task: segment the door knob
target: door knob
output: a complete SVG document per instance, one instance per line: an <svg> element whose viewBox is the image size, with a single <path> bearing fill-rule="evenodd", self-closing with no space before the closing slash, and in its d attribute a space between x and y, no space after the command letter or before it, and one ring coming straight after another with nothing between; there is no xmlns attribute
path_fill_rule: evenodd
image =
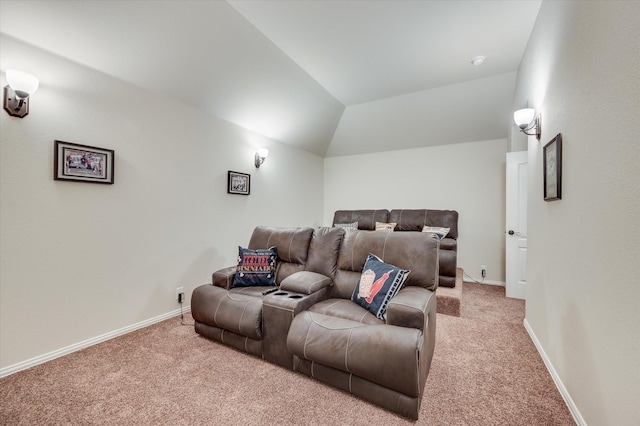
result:
<svg viewBox="0 0 640 426"><path fill-rule="evenodd" d="M513 235L516 233L512 230L509 230L508 233L509 235Z"/></svg>

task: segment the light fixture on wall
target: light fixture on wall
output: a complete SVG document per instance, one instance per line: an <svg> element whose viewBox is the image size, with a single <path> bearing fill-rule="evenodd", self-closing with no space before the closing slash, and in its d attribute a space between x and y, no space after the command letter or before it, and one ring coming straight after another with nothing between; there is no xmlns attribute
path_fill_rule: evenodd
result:
<svg viewBox="0 0 640 426"><path fill-rule="evenodd" d="M540 114L536 115L535 113L535 109L531 108L524 108L514 112L514 120L516 124L520 129L520 131L527 135L535 135L537 140L540 140L541 136L541 131ZM532 130L536 131L533 134L528 132Z"/></svg>
<svg viewBox="0 0 640 426"><path fill-rule="evenodd" d="M260 148L257 153L256 151L255 158L255 167L258 168L263 164L268 155L269 151L269 150L265 148Z"/></svg>
<svg viewBox="0 0 640 426"><path fill-rule="evenodd" d="M4 87L4 108L10 115L22 118L29 113L29 96L35 92L39 85L39 80L34 76L25 72L13 69L9 69L5 72L8 85Z"/></svg>

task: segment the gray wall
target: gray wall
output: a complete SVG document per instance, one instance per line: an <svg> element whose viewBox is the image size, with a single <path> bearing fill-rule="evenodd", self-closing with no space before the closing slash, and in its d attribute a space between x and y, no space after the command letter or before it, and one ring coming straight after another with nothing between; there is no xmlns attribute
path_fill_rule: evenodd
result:
<svg viewBox="0 0 640 426"><path fill-rule="evenodd" d="M507 139L499 139L378 153L326 158L325 164L324 192L325 224L331 225L334 212L341 209L449 209L459 211L458 265L468 274L481 281L480 266L487 265L486 283L504 284L505 206L505 167L507 147Z"/></svg>
<svg viewBox="0 0 640 426"><path fill-rule="evenodd" d="M0 60L21 70L40 70L41 88L32 96L30 114L22 120L0 111L0 327L0 373L16 364L25 362L178 310L174 289L184 287L188 302L193 287L209 282L213 270L236 263L237 244L247 244L253 227L259 224L283 226L319 225L322 220L323 158L262 137L176 101L156 95L2 35L0 39ZM54 139L115 149L115 185L100 185L52 180ZM226 194L227 170L251 173L251 196ZM259 170L253 166L253 155L261 145L270 148L270 156Z"/></svg>
<svg viewBox="0 0 640 426"><path fill-rule="evenodd" d="M640 122L640 1L598 2L544 1L518 73L514 110L529 104L542 114L542 141L528 138L529 168L528 212L529 246L527 277L526 324L580 423L595 425L637 425L640 414L640 289L637 281L640 271L640 147L638 141ZM558 133L563 135L562 201L543 202L542 152L544 145Z"/></svg>

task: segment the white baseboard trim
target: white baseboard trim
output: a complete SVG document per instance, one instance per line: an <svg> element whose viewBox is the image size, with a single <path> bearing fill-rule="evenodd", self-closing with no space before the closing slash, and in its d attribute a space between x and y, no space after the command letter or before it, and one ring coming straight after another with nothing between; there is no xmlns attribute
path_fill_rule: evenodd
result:
<svg viewBox="0 0 640 426"><path fill-rule="evenodd" d="M2 378L18 372L49 361L82 349L151 325L173 317L181 315L181 310L176 308L176 310L115 330L54 351L0 369L0 378ZM183 306L182 312L190 312L190 306Z"/></svg>
<svg viewBox="0 0 640 426"><path fill-rule="evenodd" d="M539 353L556 386L570 411L576 424L580 426L587 426L586 422L582 416L578 408L573 401L570 395L545 352L542 346L525 317L523 324Z"/></svg>
<svg viewBox="0 0 640 426"><path fill-rule="evenodd" d="M467 279L463 279L464 282L468 282L481 284L499 286L505 287L506 283L501 281L487 280L485 279L484 281L480 280L475 280L477 279L467 277Z"/></svg>
<svg viewBox="0 0 640 426"><path fill-rule="evenodd" d="M499 281L489 280L481 278L477 279L473 277L468 274L463 270L463 282L471 282L481 284L483 284L501 286L505 287L507 283L503 281Z"/></svg>
<svg viewBox="0 0 640 426"><path fill-rule="evenodd" d="M481 281L482 284L492 285L505 287L507 282L488 280L484 280L483 282Z"/></svg>

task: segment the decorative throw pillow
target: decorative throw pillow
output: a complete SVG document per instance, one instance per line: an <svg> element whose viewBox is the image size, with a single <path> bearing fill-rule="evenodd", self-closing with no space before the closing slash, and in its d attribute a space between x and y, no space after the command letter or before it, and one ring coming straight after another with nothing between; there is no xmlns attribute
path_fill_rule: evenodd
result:
<svg viewBox="0 0 640 426"><path fill-rule="evenodd" d="M442 239L447 235L450 230L450 228L442 227L433 227L427 226L425 225L422 230L422 232L429 232L434 233L437 235L438 239Z"/></svg>
<svg viewBox="0 0 640 426"><path fill-rule="evenodd" d="M398 223L392 223L376 222L375 230L378 231L393 232L397 224Z"/></svg>
<svg viewBox="0 0 640 426"><path fill-rule="evenodd" d="M405 270L383 262L380 258L370 253L367 258L359 281L352 295L351 300L357 303L371 312L379 319L386 320L385 315L388 303L393 297L399 291L411 270Z"/></svg>
<svg viewBox="0 0 640 426"><path fill-rule="evenodd" d="M277 250L275 246L268 249L251 250L239 246L238 263L232 287L269 286L275 285Z"/></svg>
<svg viewBox="0 0 640 426"><path fill-rule="evenodd" d="M354 221L356 222L348 223L338 223L334 224L334 227L343 228L346 230L357 230L358 228L358 221Z"/></svg>

